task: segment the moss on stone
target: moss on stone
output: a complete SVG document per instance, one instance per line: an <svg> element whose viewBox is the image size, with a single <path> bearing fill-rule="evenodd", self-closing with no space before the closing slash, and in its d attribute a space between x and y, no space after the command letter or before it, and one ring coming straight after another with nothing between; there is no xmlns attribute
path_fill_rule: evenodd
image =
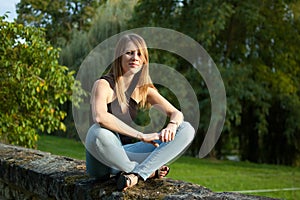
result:
<svg viewBox="0 0 300 200"><path fill-rule="evenodd" d="M89 176L85 174L83 175L73 175L64 177L64 180L65 184L69 185L73 184L77 184L76 183L84 180L86 180L90 177Z"/></svg>

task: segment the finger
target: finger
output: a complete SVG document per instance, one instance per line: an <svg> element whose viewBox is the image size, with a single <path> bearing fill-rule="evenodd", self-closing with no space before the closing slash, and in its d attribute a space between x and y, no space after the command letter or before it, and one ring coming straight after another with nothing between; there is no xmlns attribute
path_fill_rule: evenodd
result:
<svg viewBox="0 0 300 200"><path fill-rule="evenodd" d="M164 128L161 133L161 141L164 142L165 142L166 132L166 130Z"/></svg>
<svg viewBox="0 0 300 200"><path fill-rule="evenodd" d="M153 141L149 142L156 147L159 147L159 144Z"/></svg>
<svg viewBox="0 0 300 200"><path fill-rule="evenodd" d="M171 132L168 128L166 136L166 140L167 142L171 141Z"/></svg>
<svg viewBox="0 0 300 200"><path fill-rule="evenodd" d="M172 141L172 137L173 133L170 129L169 132L168 137L168 141Z"/></svg>
<svg viewBox="0 0 300 200"><path fill-rule="evenodd" d="M166 128L164 136L164 142L168 142L168 134L169 136L168 131Z"/></svg>
<svg viewBox="0 0 300 200"><path fill-rule="evenodd" d="M171 137L172 139L170 140L174 140L175 138L175 134L177 133L173 132L172 131Z"/></svg>
<svg viewBox="0 0 300 200"><path fill-rule="evenodd" d="M167 130L166 129L166 133L164 138L166 143L167 142L170 140L168 140L169 134Z"/></svg>

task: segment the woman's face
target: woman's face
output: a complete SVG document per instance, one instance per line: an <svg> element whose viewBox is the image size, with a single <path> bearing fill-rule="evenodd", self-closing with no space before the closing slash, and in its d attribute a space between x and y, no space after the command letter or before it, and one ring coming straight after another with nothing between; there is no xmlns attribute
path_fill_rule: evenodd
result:
<svg viewBox="0 0 300 200"><path fill-rule="evenodd" d="M128 42L126 46L125 47L125 52L122 56L122 61L121 59L122 65L123 74L126 74L128 71L130 74L134 74L138 72L141 68L143 64L141 52L140 51L133 42Z"/></svg>

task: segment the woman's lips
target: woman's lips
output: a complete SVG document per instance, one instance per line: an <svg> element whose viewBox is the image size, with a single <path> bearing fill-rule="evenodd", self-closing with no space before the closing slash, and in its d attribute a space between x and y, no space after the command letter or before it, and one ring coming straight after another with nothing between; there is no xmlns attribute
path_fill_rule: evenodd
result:
<svg viewBox="0 0 300 200"><path fill-rule="evenodd" d="M138 67L140 65L136 63L129 63L129 66L132 67Z"/></svg>

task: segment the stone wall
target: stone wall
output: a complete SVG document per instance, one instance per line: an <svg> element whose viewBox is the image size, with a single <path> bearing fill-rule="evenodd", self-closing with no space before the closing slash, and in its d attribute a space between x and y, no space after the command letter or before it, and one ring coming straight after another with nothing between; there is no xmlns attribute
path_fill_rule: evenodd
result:
<svg viewBox="0 0 300 200"><path fill-rule="evenodd" d="M95 199L201 199L205 200L222 199L226 199L230 200L237 199L241 200L245 199L254 200L267 200L272 198L252 196L233 193L215 193L204 187L197 185L167 178L159 180L152 179L145 182L140 181L137 186L129 189L125 192L119 192L116 190L115 181L113 178L105 182L101 182L89 177L85 172L85 162L83 161L61 156L56 156L45 152L13 146L2 144L0 142L0 200L5 199L23 200L30 199L38 200L55 199L61 199L65 200L72 199L80 199L84 200Z"/></svg>

